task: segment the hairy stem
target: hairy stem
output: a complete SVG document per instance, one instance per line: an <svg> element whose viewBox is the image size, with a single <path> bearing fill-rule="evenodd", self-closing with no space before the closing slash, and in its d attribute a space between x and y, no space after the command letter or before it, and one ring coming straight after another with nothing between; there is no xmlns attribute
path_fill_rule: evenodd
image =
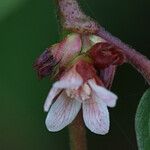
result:
<svg viewBox="0 0 150 150"><path fill-rule="evenodd" d="M86 132L82 116L82 112L80 110L80 112L76 118L70 126L69 124L69 130L70 140L70 144L71 150L87 150L86 139Z"/></svg>
<svg viewBox="0 0 150 150"><path fill-rule="evenodd" d="M101 36L103 38L109 42L109 43L113 44L121 49L124 54L125 55L128 62L140 72L147 81L149 84L150 86L150 60L146 57L141 54L142 53L137 52L137 51L121 41L121 40L115 37L108 32L102 27L99 27L99 32L98 30L97 35Z"/></svg>
<svg viewBox="0 0 150 150"><path fill-rule="evenodd" d="M96 22L92 19L91 18L86 16L80 8L78 4L77 0L56 0L58 5L61 18L61 23L64 29L71 30L69 31L77 32L82 34L83 33L96 33L97 29L98 31L98 26Z"/></svg>

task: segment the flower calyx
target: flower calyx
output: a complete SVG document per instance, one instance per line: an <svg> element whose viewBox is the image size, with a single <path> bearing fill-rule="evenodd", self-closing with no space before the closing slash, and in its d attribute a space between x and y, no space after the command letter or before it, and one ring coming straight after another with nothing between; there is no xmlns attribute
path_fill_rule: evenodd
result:
<svg viewBox="0 0 150 150"><path fill-rule="evenodd" d="M103 43L96 43L90 50L89 54L94 61L94 65L99 69L103 69L109 67L111 65L121 65L126 62L126 58L125 57L121 51L120 49L113 45L106 42L101 42Z"/></svg>

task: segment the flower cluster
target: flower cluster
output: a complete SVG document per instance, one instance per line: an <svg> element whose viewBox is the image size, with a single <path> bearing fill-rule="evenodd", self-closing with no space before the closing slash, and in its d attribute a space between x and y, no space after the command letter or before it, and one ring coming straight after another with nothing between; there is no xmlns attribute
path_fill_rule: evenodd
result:
<svg viewBox="0 0 150 150"><path fill-rule="evenodd" d="M48 114L46 120L46 125L49 131L58 131L62 129L72 122L75 118L80 110L82 109L83 114L83 118L86 126L94 133L103 135L108 133L110 124L109 117L108 107L113 107L116 105L117 97L114 93L108 90L111 86L117 65L119 65L125 62L125 58L120 49L110 44L106 41L100 37L95 35L84 35L75 33L71 33L63 40L59 43L52 46L45 51L37 60L35 64L36 69L40 78L50 75L54 77L55 81L48 95L44 105L44 109Z"/></svg>

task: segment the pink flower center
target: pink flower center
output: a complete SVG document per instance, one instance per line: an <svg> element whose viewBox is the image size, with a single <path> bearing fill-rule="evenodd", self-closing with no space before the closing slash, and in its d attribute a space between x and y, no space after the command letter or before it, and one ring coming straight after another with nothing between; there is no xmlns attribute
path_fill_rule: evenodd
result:
<svg viewBox="0 0 150 150"><path fill-rule="evenodd" d="M65 91L68 97L73 98L71 99L75 99L82 102L83 101L89 99L91 95L91 89L87 83L84 83L80 88L76 89L66 89Z"/></svg>

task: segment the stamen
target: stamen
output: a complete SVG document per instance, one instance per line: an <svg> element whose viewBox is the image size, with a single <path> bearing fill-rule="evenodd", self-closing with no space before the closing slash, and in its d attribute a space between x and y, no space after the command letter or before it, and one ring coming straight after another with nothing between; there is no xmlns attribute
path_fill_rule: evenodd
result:
<svg viewBox="0 0 150 150"><path fill-rule="evenodd" d="M81 100L82 98L82 101L89 99L91 94L91 90L88 84L85 83L82 87L80 94Z"/></svg>

